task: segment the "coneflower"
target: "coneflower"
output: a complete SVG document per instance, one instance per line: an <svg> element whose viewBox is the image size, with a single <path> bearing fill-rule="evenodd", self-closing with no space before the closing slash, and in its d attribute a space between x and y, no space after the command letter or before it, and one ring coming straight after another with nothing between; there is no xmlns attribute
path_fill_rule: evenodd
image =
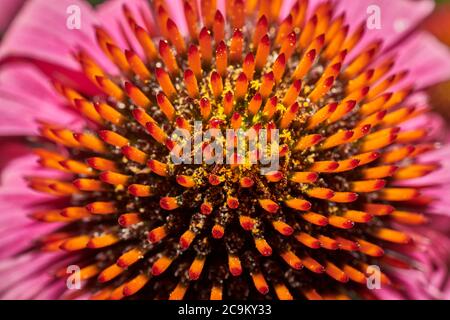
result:
<svg viewBox="0 0 450 320"><path fill-rule="evenodd" d="M183 34L163 1L153 1L150 10L153 19L142 19L124 4L122 14L130 29L129 42L139 44L140 48L120 46L104 24L95 28L96 39L103 53L121 72L109 74L87 50L78 50L75 56L85 75L100 92L94 95L86 94L60 81L53 81L55 90L86 120L86 126L77 129L47 121L39 123L40 136L31 142L41 166L63 172L63 178L27 177L28 187L56 198L53 208L32 212L31 217L43 223L56 223L59 227L37 240L32 250L66 252L71 264L80 265L83 287L78 293L97 299L147 298L152 299L321 299L374 298L367 286L370 265L379 265L381 286L399 286L389 273L391 267L410 268L413 263L400 252L413 249L410 236L401 225L422 225L428 218L415 210L431 201L414 186L400 186L404 181L422 177L438 169L440 163L416 161L421 155L436 148L437 144L427 138L427 128L403 129L403 124L426 111L405 102L415 91L406 69L395 68L395 50L387 52L379 38L364 42L365 23L350 29L349 18L330 1L308 6L308 0L295 1L287 16L279 18L283 0L226 1L226 11L219 10L215 0L184 1L183 8L189 36ZM201 121L204 130L248 129L279 131L279 169L261 174L260 164L173 164L170 153L178 144L170 134L179 128L192 133L195 121ZM63 283L67 265L54 273Z"/></svg>

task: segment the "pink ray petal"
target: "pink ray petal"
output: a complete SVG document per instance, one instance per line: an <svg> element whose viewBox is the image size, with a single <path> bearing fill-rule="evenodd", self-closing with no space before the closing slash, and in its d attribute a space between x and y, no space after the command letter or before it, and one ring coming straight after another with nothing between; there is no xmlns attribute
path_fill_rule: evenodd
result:
<svg viewBox="0 0 450 320"><path fill-rule="evenodd" d="M52 122L56 119L58 124L74 125L78 127L77 122L80 123L81 118L74 110L67 106L62 97L58 96L47 78L35 67L31 64L27 63L15 63L5 65L0 72L0 108L2 115L0 118L0 135L33 135L38 133L37 119Z"/></svg>

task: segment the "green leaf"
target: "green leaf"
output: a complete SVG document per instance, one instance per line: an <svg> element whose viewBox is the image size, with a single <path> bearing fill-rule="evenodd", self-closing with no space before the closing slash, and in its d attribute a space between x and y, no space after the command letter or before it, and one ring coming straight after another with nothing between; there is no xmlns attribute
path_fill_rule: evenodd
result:
<svg viewBox="0 0 450 320"><path fill-rule="evenodd" d="M88 0L90 4L91 3L93 5L97 5L105 1L106 0Z"/></svg>

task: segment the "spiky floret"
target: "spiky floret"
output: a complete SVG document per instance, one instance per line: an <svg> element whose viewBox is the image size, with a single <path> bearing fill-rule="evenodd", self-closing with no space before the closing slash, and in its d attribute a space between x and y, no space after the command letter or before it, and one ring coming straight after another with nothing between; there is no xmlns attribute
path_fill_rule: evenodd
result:
<svg viewBox="0 0 450 320"><path fill-rule="evenodd" d="M84 50L76 55L86 75L103 93L89 97L59 83L54 86L89 122L85 131L76 132L53 123L41 124L41 135L67 151L61 152L45 143L35 149L42 165L75 176L71 181L34 177L29 180L31 188L66 199L67 206L33 214L34 218L47 222L62 222L65 226L39 241L43 251L80 252L81 276L86 283L82 292L92 292L94 299L120 299L128 296L164 299L209 299L261 297L284 299L301 298L314 299L365 296L366 267L372 265L408 267L408 263L395 252L390 244L408 244L411 236L395 229L395 224L422 224L426 219L420 214L411 212L411 204L426 204L428 199L421 197L417 189L396 187L395 181L420 177L436 169L436 164L415 163L417 156L433 148L433 144L421 143L426 130L400 131L397 126L422 112L402 103L413 90L402 81L407 72L392 73L393 58L378 59L382 41L374 41L350 60L346 59L363 36L364 25L350 32L344 14L337 15L331 2L320 4L307 15L308 0L296 1L287 17L278 22L282 1L227 1L226 14L216 9L216 0L203 0L199 8L196 1L183 1L190 39L185 38L171 18L163 1L154 1L151 13L154 19L144 19L146 25L139 25L134 14L124 5L123 12L145 58L128 48L120 48L105 26L96 28L97 40L104 53L120 70L120 74L109 75ZM280 129L280 170L260 175L260 165L195 164L173 165L169 153L177 144L169 134L177 127L191 132L194 120L202 120L204 129ZM161 39L152 38L147 30L160 30ZM391 282L384 272L381 279L384 286Z"/></svg>

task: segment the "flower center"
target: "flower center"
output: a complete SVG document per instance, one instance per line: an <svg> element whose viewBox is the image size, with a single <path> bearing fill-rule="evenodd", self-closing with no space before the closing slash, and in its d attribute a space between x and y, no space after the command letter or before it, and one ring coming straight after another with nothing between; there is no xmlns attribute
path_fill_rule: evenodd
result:
<svg viewBox="0 0 450 320"><path fill-rule="evenodd" d="M120 48L104 28L98 27L96 31L99 46L121 72L113 78L85 52L80 52L78 58L85 74L102 92L93 98L60 84L54 86L90 123L82 133L52 124L42 124L41 135L68 150L65 154L42 148L36 150L43 166L74 174L75 181L32 178L30 184L35 189L71 199L69 207L34 214L36 219L67 223L61 231L42 242L45 250L97 250L97 256L87 253L82 274L85 280L97 276L102 288L93 297L120 298L138 293L154 298L243 298L267 295L281 299L335 297L341 292L349 293L355 283L364 288L367 266L380 263L387 242L408 244L410 237L392 227L391 221L413 224L424 222L423 216L408 211L408 202L419 199L417 189L386 186L393 181L412 178L429 173L435 166L414 164L414 158L431 147L426 144L416 144L426 133L421 130L399 132L397 125L415 115L415 110L401 105L411 90L407 85L392 93L388 90L405 78L406 72L390 73L394 61L390 58L374 63L382 44L376 40L349 60L349 55L363 35L364 25L350 32L343 14L337 15L329 1L319 5L306 17L307 1L296 1L289 15L278 24L281 1L260 1L258 9L252 6L256 1L227 1L227 17L215 8L215 1L202 1L201 9L192 1L184 1L184 8L190 39L186 40L169 16L166 6L157 0L153 9L156 25L141 26L128 8L124 6L124 14L143 54ZM262 162L251 163L239 157L239 140L235 135L224 153L232 161L224 164L213 145L224 141L229 129L256 133L240 141L245 145L255 142L256 149L244 156L261 160L265 150L276 156L275 169L262 171ZM215 129L215 135L188 149L187 156L199 151L202 163L192 163L185 157L177 165L172 158L196 138L195 122L201 124L200 137ZM163 38L156 40L146 31L158 27ZM189 134L187 140L171 134L176 130ZM266 141L256 136L266 131ZM389 279L383 273L382 282L387 285ZM198 27L200 13L204 27ZM386 255L391 262L399 259Z"/></svg>

